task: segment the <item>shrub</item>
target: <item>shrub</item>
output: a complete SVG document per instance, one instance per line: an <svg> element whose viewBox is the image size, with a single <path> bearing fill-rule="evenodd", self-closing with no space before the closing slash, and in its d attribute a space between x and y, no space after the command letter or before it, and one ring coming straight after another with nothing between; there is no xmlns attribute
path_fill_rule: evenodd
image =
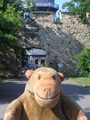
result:
<svg viewBox="0 0 90 120"><path fill-rule="evenodd" d="M78 60L78 64L76 66L76 71L80 70L80 75L84 75L88 77L90 77L90 48L86 48L79 54L72 57Z"/></svg>
<svg viewBox="0 0 90 120"><path fill-rule="evenodd" d="M0 73L0 82L4 80L3 79L7 78L4 76L6 75L4 75Z"/></svg>
<svg viewBox="0 0 90 120"><path fill-rule="evenodd" d="M40 66L45 67L46 67L46 63L44 63Z"/></svg>

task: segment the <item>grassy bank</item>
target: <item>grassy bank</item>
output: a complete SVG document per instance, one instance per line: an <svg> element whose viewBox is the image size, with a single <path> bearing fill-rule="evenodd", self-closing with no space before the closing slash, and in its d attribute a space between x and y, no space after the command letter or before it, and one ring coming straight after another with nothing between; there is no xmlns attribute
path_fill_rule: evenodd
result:
<svg viewBox="0 0 90 120"><path fill-rule="evenodd" d="M90 77L78 77L72 76L74 77L65 77L68 79L77 83L86 87L90 88Z"/></svg>

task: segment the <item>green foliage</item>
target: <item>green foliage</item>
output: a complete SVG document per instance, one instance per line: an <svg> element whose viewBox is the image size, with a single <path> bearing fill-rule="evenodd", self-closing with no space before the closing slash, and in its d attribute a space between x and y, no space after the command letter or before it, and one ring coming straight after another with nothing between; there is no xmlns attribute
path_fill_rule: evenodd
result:
<svg viewBox="0 0 90 120"><path fill-rule="evenodd" d="M3 79L7 78L4 76L6 75L0 74L0 75L0 82L4 80Z"/></svg>
<svg viewBox="0 0 90 120"><path fill-rule="evenodd" d="M8 3L9 5L14 7L16 12L18 11L22 11L20 10L24 9L23 2L22 0L0 0L0 11L1 9L4 13L7 8Z"/></svg>
<svg viewBox="0 0 90 120"><path fill-rule="evenodd" d="M44 63L40 66L45 67L46 67L46 63Z"/></svg>
<svg viewBox="0 0 90 120"><path fill-rule="evenodd" d="M7 8L5 12L0 11L0 44L1 42L0 47L0 51L2 52L6 52L9 48L13 48L17 43L18 42L19 34L22 29L21 21L20 12L15 12L15 8L13 6L7 5Z"/></svg>
<svg viewBox="0 0 90 120"><path fill-rule="evenodd" d="M25 3L24 3L26 7L24 10L24 12L28 12L29 13L33 11L37 11L37 9L35 5L35 1L33 0L25 0Z"/></svg>
<svg viewBox="0 0 90 120"><path fill-rule="evenodd" d="M76 67L76 70L80 70L80 74L82 74L86 76L90 77L90 48L87 48L86 50L86 48L79 54L72 57L75 58L78 60L78 63Z"/></svg>
<svg viewBox="0 0 90 120"><path fill-rule="evenodd" d="M25 12L30 12L36 9L35 6L34 0L25 0L25 2L21 0L1 0L0 3L0 44L1 42L0 47L0 52L4 52L3 53L7 52L9 48L14 48L17 44L20 37L19 33L21 33L21 31L23 28L21 20L22 21L24 20L21 17L21 11L23 12L27 11ZM27 6L26 7L26 8L23 7Z"/></svg>
<svg viewBox="0 0 90 120"><path fill-rule="evenodd" d="M75 10L75 6L73 2L73 1L69 2L65 2L62 7L63 9L67 8L68 11L74 11Z"/></svg>
<svg viewBox="0 0 90 120"><path fill-rule="evenodd" d="M87 21L86 17L86 13L90 13L90 0L71 0L71 2L68 2L64 3L62 7L63 9L67 8L68 11L74 12L77 14L75 15L80 15L81 21L82 23L86 23Z"/></svg>
<svg viewBox="0 0 90 120"><path fill-rule="evenodd" d="M56 20L56 22L60 22L60 18L59 16Z"/></svg>
<svg viewBox="0 0 90 120"><path fill-rule="evenodd" d="M14 7L16 12L19 11L23 11L24 9L24 5L23 7L24 2L21 0L13 0L13 7Z"/></svg>
<svg viewBox="0 0 90 120"><path fill-rule="evenodd" d="M60 10L58 13L58 18L57 16L56 22L60 22Z"/></svg>

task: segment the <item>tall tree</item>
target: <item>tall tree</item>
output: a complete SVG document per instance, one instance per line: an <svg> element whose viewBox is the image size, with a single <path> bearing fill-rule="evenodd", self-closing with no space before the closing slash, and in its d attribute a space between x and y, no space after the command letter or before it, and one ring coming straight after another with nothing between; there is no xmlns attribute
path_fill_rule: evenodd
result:
<svg viewBox="0 0 90 120"><path fill-rule="evenodd" d="M22 26L21 22L23 19L21 17L21 11L25 12L24 11L31 13L29 12L36 10L35 4L34 0L24 0L26 1L18 0L1 0L0 3L0 44L1 42L0 47L0 51L2 52L6 52L9 48L13 48L17 43L19 39L19 34L21 31L23 27Z"/></svg>
<svg viewBox="0 0 90 120"><path fill-rule="evenodd" d="M0 4L0 44L1 42L0 47L0 51L3 52L7 52L9 48L13 48L17 43L19 38L19 34L22 28L21 21L21 15L20 17L21 12L19 11L16 12L16 8L12 6L15 4L12 5L10 2L12 2L8 0L7 2L4 0L2 0Z"/></svg>

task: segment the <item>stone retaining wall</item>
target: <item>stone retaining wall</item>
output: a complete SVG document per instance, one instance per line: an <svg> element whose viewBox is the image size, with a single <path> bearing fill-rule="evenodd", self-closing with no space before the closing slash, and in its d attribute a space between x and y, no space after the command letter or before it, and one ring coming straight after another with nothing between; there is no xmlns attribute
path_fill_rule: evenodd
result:
<svg viewBox="0 0 90 120"><path fill-rule="evenodd" d="M90 42L86 42L90 39L90 32L88 29L88 24L83 24L79 23L79 16L75 16L75 14L71 13L60 13L61 22L57 23L54 23L53 20L53 14L52 12L46 13L48 12L35 12L32 14L33 18L32 21L28 23L25 23L26 28L25 26L24 32L25 36L20 39L18 46L24 48L24 49L28 48L29 49L34 48L38 48L46 50L46 62L47 66L57 69L57 64L58 66L58 71L59 71L65 74L76 74L75 70L75 66L77 63L77 61L76 60L72 60L72 56L79 53L83 50L84 46L86 47L90 45Z"/></svg>
<svg viewBox="0 0 90 120"><path fill-rule="evenodd" d="M26 46L28 47L26 48L32 48L32 47L44 49L46 50L47 54L46 58L47 62L47 66L49 66L55 68L54 61L55 63L55 57L57 57L58 67L58 71L62 72L66 74L75 74L75 66L77 63L77 61L76 60L72 60L72 56L81 52L82 51L84 46L88 47L87 46L90 44L86 41L89 39L90 39L90 34L88 30L88 26L87 24L83 24L79 23L79 16L75 16L75 14L71 13L62 13L60 14L61 18L61 22L57 23L53 23L53 14L51 13L39 13L35 12L34 14L33 12L33 17L34 21L32 21L32 23L26 25L26 29L33 30L33 31L36 29L37 32L34 32L37 35L32 39L31 40L30 35Z"/></svg>

